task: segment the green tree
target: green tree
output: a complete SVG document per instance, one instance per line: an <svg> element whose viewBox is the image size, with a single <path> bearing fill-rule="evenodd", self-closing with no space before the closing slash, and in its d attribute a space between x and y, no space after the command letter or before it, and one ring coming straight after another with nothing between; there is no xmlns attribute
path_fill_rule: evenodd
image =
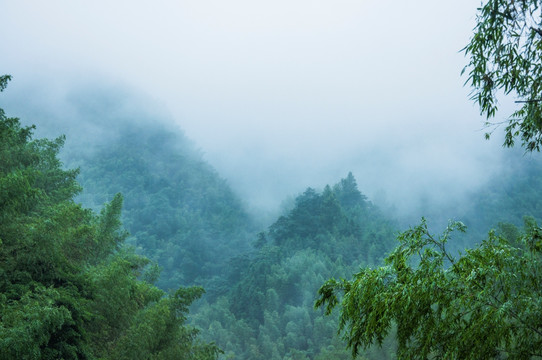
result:
<svg viewBox="0 0 542 360"><path fill-rule="evenodd" d="M385 260L385 266L374 269L366 268L355 274L352 280L329 280L320 288L316 307L325 307L328 314L341 303L340 328L354 356L374 343L381 344L393 327L397 326L398 357L402 359L485 359L492 358L525 359L542 356L542 302L540 298L542 279L542 229L532 220L527 220L525 232L518 242L511 242L494 232L490 233L488 239L456 259L445 248L453 230L465 231L463 223L451 223L442 236L436 239L429 232L423 219L421 224L401 234L398 239L400 244Z"/></svg>
<svg viewBox="0 0 542 360"><path fill-rule="evenodd" d="M119 193L98 215L76 203L73 199L80 189L76 181L77 170L63 170L57 155L65 140L32 139L33 126L23 127L17 118L8 118L0 108L0 354L2 359L106 359L135 358L130 354L138 354L147 359L216 359L219 351L215 345L199 342L196 331L185 324L189 304L201 295L203 290L198 288L179 289L174 295L168 296L161 290L139 278L156 278L154 267L149 267L150 275L145 274L148 261L122 246L127 234L123 229L120 220L123 199ZM0 91L5 88L9 75L0 78Z"/></svg>
<svg viewBox="0 0 542 360"><path fill-rule="evenodd" d="M354 275L352 280L329 280L320 288L315 306L325 308L328 314L340 304L340 328L354 356L374 343L381 344L392 328L397 327L398 357L406 359L444 358L449 359L469 359L492 358L525 359L542 357L542 310L541 291L542 229L532 220L527 220L522 235L509 226L500 225L501 235L491 232L486 240L455 259L446 248L452 230L465 231L463 223L451 223L441 238L432 237L423 219L420 225L403 233L398 237L399 245L385 260L385 266L363 269ZM479 9L473 37L463 51L471 60L462 72L468 71L468 82L472 87L472 97L488 120L496 115L498 108L497 98L500 93L516 96L522 106L509 117L505 130L505 146L512 146L518 136L527 151L539 151L542 139L542 19L539 1L486 0Z"/></svg>
<svg viewBox="0 0 542 360"><path fill-rule="evenodd" d="M357 206L366 206L366 196L361 193L358 188L357 183L352 173L350 171L346 178L340 180L340 182L333 187L335 193L342 206L348 209Z"/></svg>
<svg viewBox="0 0 542 360"><path fill-rule="evenodd" d="M541 55L542 41L542 20L539 0L512 1L508 0L486 0L478 10L473 37L468 45L463 49L466 55L470 57L470 61L463 71L468 73L467 83L472 87L472 98L480 107L481 113L488 118L487 126L491 126L489 119L496 115L498 108L498 94L514 95L522 106L509 117L505 130L505 146L513 146L515 138L520 138L524 147L529 151L539 151L542 144L542 59Z"/></svg>
<svg viewBox="0 0 542 360"><path fill-rule="evenodd" d="M1 92L7 87L7 83L11 80L11 76L9 75L3 75L1 76L0 77L0 92Z"/></svg>
<svg viewBox="0 0 542 360"><path fill-rule="evenodd" d="M85 305L90 297L90 285L81 272L84 262L68 251L77 242L84 243L89 239L91 214L70 200L80 190L75 180L77 172L63 170L57 156L64 138L32 140L32 127L22 127L17 118L8 118L0 108L0 353L7 359L27 359L86 358L90 356L84 325L88 316ZM4 75L0 80L0 89L4 89L10 77Z"/></svg>
<svg viewBox="0 0 542 360"><path fill-rule="evenodd" d="M202 360L211 360L216 359L219 352L218 348L211 344L206 344L197 340L198 330L185 325L189 305L203 294L203 288L192 287L192 288L181 288L171 296L163 298L147 307L137 314L136 321L129 327L124 329L124 333L113 350L111 359L142 360L152 359L161 360L171 359Z"/></svg>

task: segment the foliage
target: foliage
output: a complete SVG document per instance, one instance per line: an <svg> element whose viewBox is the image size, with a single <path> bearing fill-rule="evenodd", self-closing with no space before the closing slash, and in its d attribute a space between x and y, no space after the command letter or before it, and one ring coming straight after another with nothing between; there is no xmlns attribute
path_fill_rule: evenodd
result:
<svg viewBox="0 0 542 360"><path fill-rule="evenodd" d="M9 75L3 75L1 76L0 77L0 92L1 92L7 87L7 83L11 80L11 76Z"/></svg>
<svg viewBox="0 0 542 360"><path fill-rule="evenodd" d="M394 237L393 227L361 193L352 174L333 186L327 186L320 192L310 188L296 198L294 207L282 216L266 232L258 233L255 252L231 260L228 280L229 291L214 303L205 303L199 306L194 317L196 324L208 340L213 339L225 352L225 358L232 356L241 359L299 359L350 358L345 345L337 336L338 317L327 318L322 311L312 311L316 291L325 279L332 276L343 276L357 268L359 263L377 264L387 251L391 249ZM371 348L363 354L372 359L392 359L395 345L387 338L386 349Z"/></svg>
<svg viewBox="0 0 542 360"><path fill-rule="evenodd" d="M397 327L398 357L405 359L447 358L456 359L505 358L512 359L526 359L541 355L542 343L542 302L540 296L542 249L542 229L531 220L526 222L526 230L517 243L491 231L487 240L456 259L447 251L446 246L453 230L465 231L464 224L456 222L451 224L440 238L435 238L428 232L426 223L423 219L421 224L401 234L398 239L401 244L385 259L385 266L373 269L366 268L355 274L353 280L329 280L320 288L315 306L324 307L328 315L337 305L341 305L340 327L354 355L375 342L381 344L394 323Z"/></svg>
<svg viewBox="0 0 542 360"><path fill-rule="evenodd" d="M97 140L94 149L71 149L70 157L77 156L81 171L79 178L85 189L78 199L88 206L94 208L118 192L123 193L126 200L122 218L123 222L132 235L127 240L138 252L150 258L163 269L157 285L163 289L173 289L181 285L204 285L211 295L222 290L212 281L224 272L230 258L248 250L248 239L251 232L251 220L245 212L240 201L227 184L201 157L183 135L159 126L142 122L136 125L126 124L108 141L102 144Z"/></svg>
<svg viewBox="0 0 542 360"><path fill-rule="evenodd" d="M85 276L93 285L93 297L88 307L93 315L87 322L87 335L94 346L92 352L97 357L136 357L149 351L166 355L153 340L142 344L145 332L160 335L169 327L170 304L156 288L136 279L157 279L158 265L164 269L156 284L164 290L183 285L204 285L206 293L191 311L192 324L203 330L199 335L207 341L215 341L225 352L220 358L255 359L271 359L345 357L350 355L335 333L338 318L330 320L312 309L316 290L325 279L332 276L344 276L358 268L359 263L377 264L393 244L394 228L358 189L353 174L320 191L308 189L272 228L255 236L251 218L245 213L241 201L181 133L163 125L154 113L151 118L138 108L127 115L120 95L114 93L106 96L85 93L74 100L79 128L87 129L77 143L68 141L62 155L67 162L81 167L78 179L84 188L75 200L97 211L120 191L124 199L121 219L131 236L118 227L114 235L135 247L135 253L125 250L122 240L115 247L103 249L91 261ZM102 230L106 234L117 225L112 217L108 221L92 220L92 226L81 227L81 233L92 240ZM84 259L95 253L90 242L75 242L69 249L75 259ZM366 356L375 359L392 359L393 346L390 342L389 350L371 349ZM193 338L192 328L184 324L184 338ZM117 202L108 212L120 215ZM101 244L112 244L109 236L102 236ZM149 263L135 254L151 257ZM105 254L107 262L99 262ZM164 343L170 344L164 334Z"/></svg>
<svg viewBox="0 0 542 360"><path fill-rule="evenodd" d="M81 188L76 182L77 170L63 170L57 155L65 140L32 139L32 127L22 127L18 119L6 117L4 111L0 108L0 353L3 359L105 359L134 358L135 353L145 359L215 359L220 351L215 345L204 343L197 339L197 331L186 325L188 305L202 294L201 288L180 289L170 297L150 283L137 279L144 276L148 260L123 247L123 242L127 235L120 222L122 198L119 193L98 215L72 201ZM0 77L0 90L4 89L9 76Z"/></svg>
<svg viewBox="0 0 542 360"><path fill-rule="evenodd" d="M333 259L341 257L348 263L354 260L356 255L370 253L382 255L392 247L393 230L390 222L383 217L375 206L358 190L355 178L350 172L348 176L332 187L326 186L320 195L311 187L295 199L295 207L287 214L280 217L270 228L266 237L285 252L289 252L306 248L320 249ZM369 256L362 260L372 263L377 263L379 259ZM350 251L355 246L357 251Z"/></svg>
<svg viewBox="0 0 542 360"><path fill-rule="evenodd" d="M380 266L386 253L394 247L395 228L359 190L352 174L320 191L308 188L276 222L253 238L253 248L248 247L252 223L234 193L181 135L141 121L123 122L92 150L70 149L65 156L81 166L81 173L63 170L57 155L65 140L32 140L32 127L21 127L17 119L7 119L2 112L0 158L0 351L6 358L197 359L347 359L353 349L361 359L416 358L413 356L471 358L489 356L528 357L524 349L538 346L537 337L520 331L521 322L511 318L511 309L529 309L538 317L536 306L529 303L528 285L520 290L511 287L537 279L512 277L518 264L535 272L537 264L519 261L527 254L526 235L505 221L518 222L525 213L538 214L539 166L509 166L511 173L471 197L475 205L465 220L475 237L491 226L499 226L484 246L467 252L473 263L460 259L451 264L453 244L441 240L450 236L451 227L442 239L433 239L424 225L400 236L404 252L391 254L386 267L363 270L350 281L330 281L321 287L326 278L342 278L359 270L359 266ZM522 295L497 310L482 302L496 282L511 277L510 293ZM169 296L153 285L160 271L157 263L165 270L157 284L164 289L203 282L209 292L194 304L196 312L188 318L188 305L204 293L198 286L171 291ZM507 254L504 275L491 268L492 253ZM472 269L487 289L481 291L460 277ZM319 305L329 309L342 305L342 313L311 310L320 287ZM97 210L110 201L98 214L73 202L74 198ZM510 340L473 341L486 334ZM455 297L440 289L452 282ZM346 336L346 342L336 334L340 324ZM401 282L397 263L404 265ZM103 116L96 106L91 116ZM494 311L505 313L500 323ZM80 193L77 176L86 188ZM126 248L125 243L137 246L135 251ZM410 296L409 306L400 306ZM357 317L349 320L348 310ZM124 231L120 220L132 233ZM532 221L527 229L537 229Z"/></svg>
<svg viewBox="0 0 542 360"><path fill-rule="evenodd" d="M513 94L522 105L509 119L505 130L505 146L513 146L515 138L519 137L527 151L539 151L542 141L542 62L540 56L542 45L542 21L539 1L535 0L512 1L506 0L488 0L478 10L474 33L470 42L463 50L470 58L470 62L464 69L469 75L467 81L473 89L471 98L479 105L481 111L488 119L495 116L498 109L497 95L501 90L505 95Z"/></svg>
<svg viewBox="0 0 542 360"><path fill-rule="evenodd" d="M31 141L32 127L21 127L17 118L9 118L0 110L0 295L0 314L2 321L0 325L1 352L9 358L84 358L89 356L84 341L84 321L87 317L83 304L88 300L88 295L77 290L89 286L76 267L84 264L75 261L65 252L76 239L72 232L85 232L81 223L90 220L88 213L67 199L76 194L79 188L75 181L77 171L63 171L55 157L64 139Z"/></svg>
<svg viewBox="0 0 542 360"><path fill-rule="evenodd" d="M403 233L398 237L399 245L385 260L385 265L377 268L363 268L350 280L328 280L319 290L315 307L324 307L327 314L340 305L339 331L343 333L353 356L375 343L380 345L396 325L398 346L397 357L407 359L426 359L430 358L463 359L496 358L525 359L542 357L542 302L540 296L541 272L542 230L533 219L526 220L523 234L511 224L499 224L500 235L491 230L487 239L455 258L447 248L452 230L465 231L465 224L452 221L440 238L432 237L423 218L421 224ZM542 44L542 21L539 2L530 0L520 1L488 0L479 8L476 27L471 41L463 50L471 60L462 72L468 71L468 81L473 88L471 99L478 103L482 114L489 119L495 116L498 110L497 99L499 92L515 95L523 106L512 114L505 129L505 146L512 146L518 136L527 151L539 151L542 143L542 66L540 55ZM502 208L493 205L506 203L507 199L495 199L489 196L489 200L481 202L486 223ZM512 207L520 212L531 211L511 200ZM536 201L527 203L537 206ZM521 197L529 192L522 191Z"/></svg>
<svg viewBox="0 0 542 360"><path fill-rule="evenodd" d="M260 249L242 271L241 278L233 288L232 295L235 300L232 304L232 310L237 316L262 322L264 313L267 288L271 288L276 290L283 304L298 304L302 292L308 290L308 286L298 286L301 266L288 269L283 268L289 259L298 258L300 252L309 256L309 250L314 251L315 262L330 261L338 263L357 264L361 261L377 264L379 259L373 256L382 255L391 248L393 233L391 226L387 223L358 190L354 177L350 174L333 188L327 185L321 194L310 188L296 198L294 208L286 215L279 218L269 229L268 233L259 235L267 239L268 244Z"/></svg>

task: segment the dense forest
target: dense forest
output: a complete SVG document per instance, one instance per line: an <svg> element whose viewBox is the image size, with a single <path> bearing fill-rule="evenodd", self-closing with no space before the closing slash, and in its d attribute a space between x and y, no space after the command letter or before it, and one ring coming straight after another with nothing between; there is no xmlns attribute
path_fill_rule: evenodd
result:
<svg viewBox="0 0 542 360"><path fill-rule="evenodd" d="M4 277L2 331L7 358L138 358L175 358L189 349L194 358L255 359L351 359L351 354L337 330L342 322L337 313L327 317L323 309L313 309L319 287L329 278L344 279L363 268L379 266L395 247L400 223L382 212L360 190L352 173L320 190L309 187L292 201L272 224L263 227L244 208L244 204L181 132L150 121L125 119L108 141L78 147L62 148L64 140L32 139L32 127L22 127L18 120L3 115L3 215L5 220L2 241ZM454 236L449 245L454 251L475 245L492 228L518 238L525 215L539 215L542 165L512 152L503 171L475 195L468 206L462 205L451 217L463 219L470 231ZM375 345L360 352L359 358L376 359L397 358L394 328L379 347ZM63 170L59 157L78 166L78 170ZM47 227L47 239L38 234ZM26 234L21 243L14 234ZM28 322L32 319L43 319L43 324ZM148 344L147 337L157 340Z"/></svg>
<svg viewBox="0 0 542 360"><path fill-rule="evenodd" d="M213 281L217 285L222 281L219 275L224 273L229 259L248 250L250 237L254 230L249 217L227 184L180 135L148 124L119 133L114 141L95 150L83 158L79 180L84 189L77 200L94 209L120 191L125 197L122 220L131 235L126 241L163 268L157 286L166 289L176 288L179 284L200 284L211 290Z"/></svg>
<svg viewBox="0 0 542 360"><path fill-rule="evenodd" d="M103 203L120 192L125 197L121 219L127 234L125 245L152 261L147 270L157 276L155 285L167 292L180 286L201 286L206 290L202 299L194 304L190 323L199 328L203 339L215 343L224 351L223 358L269 359L311 357L350 356L336 332L337 320L326 319L321 311L312 310L317 288L330 276L346 276L361 264L374 265L379 263L387 251L393 248L396 226L359 191L354 176L350 173L333 185L320 190L310 188L298 195L271 226L260 225L254 214L249 214L244 210L243 203L182 133L164 126L156 119L117 119L121 124L112 129L101 119L85 127L108 126L110 141L62 149L61 156L67 164L76 164L79 168L78 179L83 189L74 199L90 209L100 209ZM108 112L116 113L115 109L107 106ZM95 103L96 99L88 98L88 103ZM92 122L92 118L80 120Z"/></svg>
<svg viewBox="0 0 542 360"><path fill-rule="evenodd" d="M363 268L348 280L329 279L318 291L317 307L325 308L327 315L339 306L340 318L339 328L354 356L376 343L383 345L383 339L393 333L396 338L398 358L407 359L447 358L456 359L535 359L542 358L542 306L541 295L542 229L533 217L525 217L523 228L501 222L476 244L455 254L449 246L454 234L466 232L465 222L451 221L439 237L429 230L426 219L398 236L399 245L388 255L381 266ZM540 57L542 34L539 1L512 2L501 0L488 0L478 8L473 36L463 50L469 60L461 74L467 74L466 82L471 88L471 98L486 118L487 140L504 123L504 147L512 147L519 141L526 153L539 152L542 144L540 75L542 68ZM506 220L518 221L518 217L531 211L538 212L537 170L523 172L526 180L505 184L497 192L494 187L482 192L478 209L472 213L471 223ZM514 112L503 122L492 122L498 113L502 96L517 98Z"/></svg>
<svg viewBox="0 0 542 360"><path fill-rule="evenodd" d="M463 52L471 58L466 70L474 99L488 119L495 116L497 90L518 95L520 108L511 116L505 128L504 146L511 147L518 140L530 156L512 150L504 157L502 170L467 198L450 204L451 213L436 209L405 230L402 220L378 208L363 192L352 172L320 189L309 186L291 199L269 225L260 220L180 130L149 114L116 117L116 102L88 96L77 104L84 114L78 126L107 136L86 137L82 142L35 137L41 119L17 119L0 108L0 358L5 359L296 359L542 359L542 272L542 215L542 164L534 154L542 145L540 86L541 65L539 58L542 34L533 17L538 3L492 0L479 10L474 36ZM0 92L5 91L11 76L0 76ZM62 120L49 119L47 126L61 128ZM441 223L443 218L452 220L440 228Z"/></svg>
<svg viewBox="0 0 542 360"><path fill-rule="evenodd" d="M152 285L156 275L148 260L123 245L127 234L120 221L123 198L117 193L105 204L99 214L83 207L73 199L81 189L76 180L78 170L63 170L57 155L65 140L61 137L53 140L32 138L33 126L22 126L17 118L8 117L0 109L0 275L0 353L3 359L170 359L174 358L197 359L214 359L220 350L215 345L205 343L197 338L198 331L186 323L188 306L204 293L201 287L180 287L168 293ZM0 80L0 90L4 89L10 78L4 75Z"/></svg>

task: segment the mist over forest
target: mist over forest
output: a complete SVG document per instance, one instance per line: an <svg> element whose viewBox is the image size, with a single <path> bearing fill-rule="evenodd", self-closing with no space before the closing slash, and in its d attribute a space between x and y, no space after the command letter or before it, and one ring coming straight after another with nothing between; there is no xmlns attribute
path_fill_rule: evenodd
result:
<svg viewBox="0 0 542 360"><path fill-rule="evenodd" d="M447 133L447 127L453 127L454 123L440 124L434 134L426 133L403 138L384 137L376 144L359 142L357 151L350 153L340 151L341 143L331 143L324 137L311 157L311 149L303 149L303 134L299 140L299 156L295 150L287 157L282 154L280 139L275 150L229 149L220 155L210 154L195 141L189 137L164 106L145 93L135 93L125 85L89 82L67 89L54 87L45 89L19 86L14 82L10 87L10 92L5 94L5 109L21 118L24 124L25 119L41 118L36 134L51 138L67 134L67 150L92 153L98 147L117 140L121 133L130 129L139 129L152 125L175 133L192 145L190 151L199 152L202 158L217 170L239 196L248 210L252 212L255 218L270 222L280 214L281 210L308 186L322 188L352 170L365 194L404 226L408 226L423 216L432 217L442 226L450 219L460 217L471 205L471 195L481 189L493 178L507 176L511 171L509 163L530 163L536 154L525 154L520 150L499 151L501 139L498 135L490 142L482 142L483 130L481 125L467 137L454 130ZM461 145L470 137L478 139L475 148ZM61 154L71 167L80 166L76 158L67 159ZM320 160L321 152L329 153ZM212 127L208 132L215 133Z"/></svg>
<svg viewBox="0 0 542 360"><path fill-rule="evenodd" d="M123 6L107 4L108 11L102 13L99 1L84 10L62 1L36 6L29 12L24 5L5 4L6 21L1 26L4 42L9 49L3 61L15 78L7 97L30 98L42 111L53 103L67 105L67 112L53 105L51 111L70 122L68 111L76 111L73 97L84 96L81 92L108 92L125 108L135 101L139 111L151 112L185 132L251 208L276 214L284 197L301 192L309 184L321 188L349 171L357 175L361 187L371 198L393 206L403 213L412 212L422 196L441 204L483 184L498 169L501 156L499 134L489 143L480 141L484 126L476 108L466 100L468 93L459 74L466 60L459 51L468 42L474 22L475 5L469 1L437 6L427 0L414 7L373 2L346 1L338 5L321 2L277 3L258 6L240 0L225 5L210 1L174 5L168 2L156 7L139 3L126 12ZM504 112L509 105L504 98L500 105ZM33 108L28 102L15 110Z"/></svg>
<svg viewBox="0 0 542 360"><path fill-rule="evenodd" d="M541 75L542 19L537 1L486 0L479 7L466 0L445 4L423 0L414 4L348 0L332 3L313 1L257 3L241 0L226 3L213 0L125 4L99 1L85 5L59 0L46 3L8 2L1 3L0 41L3 51L0 66L0 359L104 359L277 360L478 358L542 359L542 226L542 128Z"/></svg>
<svg viewBox="0 0 542 360"><path fill-rule="evenodd" d="M401 230L418 224L422 216L428 219L430 229L441 232L451 219L463 221L469 230L464 234L456 233L447 245L455 254L477 245L491 228L508 233L523 225L525 216L539 217L542 168L536 155L512 149L498 158L487 173L473 168L467 186L447 188L447 179L430 178L437 170L414 164L393 179L383 176L373 199L361 186L385 164L394 165L390 154L372 154L371 164L383 162L356 174L348 170L327 185L316 179L298 190L273 189L282 198L280 206L255 207L248 195L265 191L268 180L237 188L244 177L253 178L255 169L248 168L229 178L220 173L207 158L205 151L185 135L158 106L123 88L93 85L65 93L42 95L36 90L31 105L21 93L3 93L7 114L16 113L23 119L36 119L35 136L51 138L66 134L64 146L58 149L63 168L79 168L77 179L83 190L73 200L103 215L103 206L123 194L122 212L117 208L118 221L126 231L115 259L122 259L124 250L148 259L136 274L165 293L204 288L206 293L189 297L190 302L201 296L191 307L187 323L179 327L195 333L200 340L196 343L179 342L180 348L171 345L147 348L142 353L171 358L204 341L207 350L195 350L196 358L283 359L347 359L351 356L336 331L339 321L336 312L331 318L312 308L319 288L328 278L347 278L364 266L377 266L396 245L395 239ZM141 339L109 336L95 338L93 354L133 358L135 353L118 350ZM392 331L381 347L373 346L362 352L362 359L396 359L397 349ZM122 326L141 326L139 312L147 313L160 304L150 299L119 318L113 317ZM306 176L292 166L288 179L294 185ZM173 335L142 332L142 338ZM30 340L35 346L48 347L52 343ZM108 260L109 268L113 271L116 260ZM389 192L382 186L392 184ZM22 119L22 124L33 124Z"/></svg>

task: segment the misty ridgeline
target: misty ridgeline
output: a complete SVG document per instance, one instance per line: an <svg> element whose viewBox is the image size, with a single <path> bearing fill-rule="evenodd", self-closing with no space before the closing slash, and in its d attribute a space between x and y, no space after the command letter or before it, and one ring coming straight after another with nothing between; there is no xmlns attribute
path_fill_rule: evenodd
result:
<svg viewBox="0 0 542 360"><path fill-rule="evenodd" d="M52 96L30 103L26 94L4 98L10 75L0 76L0 344L0 359L241 359L245 360L410 359L542 359L542 229L539 225L542 208L542 165L536 155L542 146L541 61L542 33L538 2L490 0L479 9L472 41L462 50L470 61L465 69L474 100L489 121L497 112L497 96L516 94L518 107L504 126L504 146L510 147L519 140L522 152L510 151L499 157L499 165L480 186L446 194L447 187L436 183L433 190L410 196L411 204L396 206L402 198L370 199L366 194L378 191L359 187L376 168L347 169L330 184L310 183L285 197L280 209L258 209L246 194L265 194L266 188L257 182L246 190L221 176L192 142L157 110L150 110L127 92L91 88L75 91L51 102ZM431 184L421 166L410 176L397 170L396 185L408 190L409 178L424 178L422 184ZM237 176L247 176L256 170L247 165Z"/></svg>
<svg viewBox="0 0 542 360"><path fill-rule="evenodd" d="M327 279L347 279L365 267L378 267L396 246L402 219L377 208L360 190L352 172L321 189L308 188L284 203L280 212L270 224L262 223L258 214L248 211L243 201L183 134L152 117L124 115L109 102L99 103L100 98L87 98L88 103L76 104L86 116L77 120L77 127L66 128L61 117L49 116L40 130L39 115L21 121L26 124L37 123L36 130L1 112L2 194L1 252L2 270L2 319L0 348L4 359L72 358L153 359L169 358L212 359L351 359L351 351L337 331L342 321L337 310L329 315L314 305L319 290ZM539 163L511 155L508 160L507 171L499 174L477 193L470 194L470 204L450 204L461 212L446 215L464 220L469 232L453 234L447 244L452 255L476 245L491 228L519 239L524 216L541 214L542 168ZM394 326L378 345L363 350L356 356L369 359L397 358ZM36 139L32 133L52 133L62 128L68 137L54 140ZM444 215L435 208L425 216L439 223Z"/></svg>
<svg viewBox="0 0 542 360"><path fill-rule="evenodd" d="M0 360L76 359L305 360L542 359L542 162L542 16L540 0L496 1L412 2L352 1L249 2L87 2L1 1L2 70L14 76L0 74Z"/></svg>

